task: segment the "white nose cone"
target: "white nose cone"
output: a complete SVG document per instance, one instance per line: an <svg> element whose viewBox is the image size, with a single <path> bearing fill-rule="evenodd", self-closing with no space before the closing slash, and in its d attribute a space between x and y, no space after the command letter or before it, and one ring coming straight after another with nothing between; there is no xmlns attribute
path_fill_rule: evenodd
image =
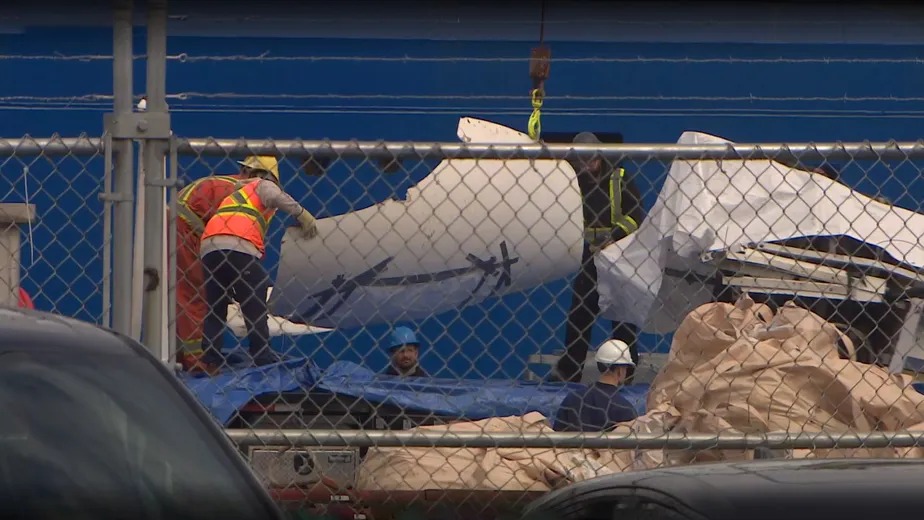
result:
<svg viewBox="0 0 924 520"><path fill-rule="evenodd" d="M319 237L309 242L290 232L283 241L271 306L272 312L323 327L346 328L415 320L477 304L488 298L530 289L579 271L583 239L583 219L580 191L574 170L566 161L546 160L454 159L443 159L428 175L408 190L404 201L392 199L353 212L317 219ZM460 139L479 144L528 144L533 141L517 130L483 120L461 118L457 131Z"/></svg>

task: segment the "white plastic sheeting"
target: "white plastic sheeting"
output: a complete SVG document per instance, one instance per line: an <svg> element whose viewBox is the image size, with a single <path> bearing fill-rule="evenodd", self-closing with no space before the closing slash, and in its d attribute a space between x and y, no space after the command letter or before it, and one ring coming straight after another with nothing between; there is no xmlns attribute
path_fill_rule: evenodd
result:
<svg viewBox="0 0 924 520"><path fill-rule="evenodd" d="M679 161L673 162L657 201L636 233L606 248L596 258L602 316L637 324L650 333L668 333L674 330L687 313L710 299L712 290L700 283L665 274L666 268L712 275L712 268L706 266L700 258L703 253L750 243L772 241L805 236L846 235L883 248L898 260L924 267L924 216L906 209L885 205L824 177L767 160L717 160ZM728 143L725 139L698 132L684 132L677 144L701 144Z"/></svg>
<svg viewBox="0 0 924 520"><path fill-rule="evenodd" d="M268 318L268 324L269 332L271 337L282 336L293 336L318 334L330 332L334 329L317 327L291 322L282 317L270 314ZM227 325L236 336L241 337L246 337L247 333L247 327L239 303L233 299L228 307ZM271 286L267 291L267 300L271 296L273 288Z"/></svg>

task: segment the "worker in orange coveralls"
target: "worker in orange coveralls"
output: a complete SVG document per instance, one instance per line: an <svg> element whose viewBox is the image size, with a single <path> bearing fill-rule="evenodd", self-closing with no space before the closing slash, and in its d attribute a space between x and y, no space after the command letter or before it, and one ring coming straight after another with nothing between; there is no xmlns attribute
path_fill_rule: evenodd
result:
<svg viewBox="0 0 924 520"><path fill-rule="evenodd" d="M205 294L204 272L200 259L200 248L201 236L206 224L214 215L221 202L240 187L239 181L260 176L262 172L271 172L278 169L278 160L271 156L251 156L238 163L242 167L240 173L235 175L214 175L199 179L187 186L179 193L177 203L177 243L176 266L177 271L176 302L176 327L178 339L178 361L186 371L198 371L203 368L199 360L202 353L201 345L203 321L208 310Z"/></svg>

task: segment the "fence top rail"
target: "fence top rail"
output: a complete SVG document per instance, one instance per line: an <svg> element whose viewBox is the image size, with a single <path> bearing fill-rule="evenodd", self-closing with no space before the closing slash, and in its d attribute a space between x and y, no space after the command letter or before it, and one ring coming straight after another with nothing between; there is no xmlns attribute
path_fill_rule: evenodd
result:
<svg viewBox="0 0 924 520"><path fill-rule="evenodd" d="M208 156L241 156L250 154L273 155L300 158L313 157L375 159L551 159L584 158L597 154L613 159L657 159L661 160L734 159L897 159L924 158L924 140L912 142L793 143L675 144L640 143L599 145L567 144L486 144L447 142L332 141L219 139L177 138L178 153Z"/></svg>
<svg viewBox="0 0 924 520"><path fill-rule="evenodd" d="M400 431L227 429L226 434L240 447L263 446L435 447L574 448L621 449L750 449L761 447L773 449L848 449L885 447L903 448L924 446L924 432L835 432L801 433L775 432L760 434L687 434L675 433L653 434L619 433L507 433Z"/></svg>
<svg viewBox="0 0 924 520"><path fill-rule="evenodd" d="M293 158L418 159L563 159L584 158L597 154L613 159L700 160L773 159L777 160L830 159L849 160L924 159L924 139L914 142L774 143L695 144L691 145L646 143L595 145L561 144L483 144L448 142L328 141L221 139L175 137L176 152L186 155L215 156L222 157L254 154L283 156ZM105 152L105 139L85 136L74 138L56 137L40 138L26 137L0 139L0 157L39 155L97 155Z"/></svg>
<svg viewBox="0 0 924 520"><path fill-rule="evenodd" d="M105 142L103 138L83 136L74 138L53 136L45 138L36 138L28 136L13 138L0 138L0 157L31 156L41 155L56 156L70 155L81 156L94 156L105 153Z"/></svg>

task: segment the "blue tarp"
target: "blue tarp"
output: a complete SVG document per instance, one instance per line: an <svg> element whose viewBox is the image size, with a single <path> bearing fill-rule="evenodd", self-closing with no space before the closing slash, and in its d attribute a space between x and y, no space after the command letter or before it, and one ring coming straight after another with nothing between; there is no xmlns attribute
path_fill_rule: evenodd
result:
<svg viewBox="0 0 924 520"><path fill-rule="evenodd" d="M571 390L583 388L582 385L567 383L534 383L518 381L426 378L402 378L377 374L366 368L350 362L339 361L322 370L307 359L293 359L278 364L252 368L238 368L211 378L180 375L183 381L218 420L226 425L233 417L235 412L257 397L307 389L330 392L362 399L374 404L389 404L406 410L470 420L478 420L492 417L522 415L534 411L553 417L561 401ZM634 404L640 415L645 412L645 398L648 389L647 385L635 385L624 388L624 395Z"/></svg>

